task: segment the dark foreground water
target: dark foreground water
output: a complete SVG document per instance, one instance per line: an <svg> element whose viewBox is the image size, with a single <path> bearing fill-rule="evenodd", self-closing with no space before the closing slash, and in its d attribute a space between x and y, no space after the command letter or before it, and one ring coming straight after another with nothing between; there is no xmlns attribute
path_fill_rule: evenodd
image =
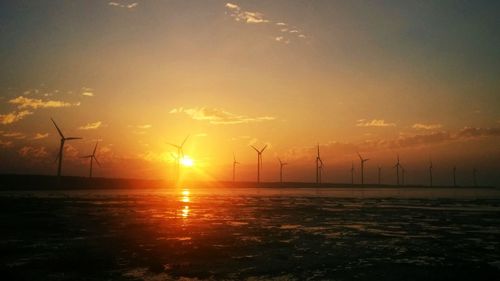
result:
<svg viewBox="0 0 500 281"><path fill-rule="evenodd" d="M280 190L244 189L197 190L190 188L170 192L138 191L8 192L0 192L0 280L275 280L500 280L500 194L499 190L447 189L379 189L354 190L342 189L284 189Z"/></svg>

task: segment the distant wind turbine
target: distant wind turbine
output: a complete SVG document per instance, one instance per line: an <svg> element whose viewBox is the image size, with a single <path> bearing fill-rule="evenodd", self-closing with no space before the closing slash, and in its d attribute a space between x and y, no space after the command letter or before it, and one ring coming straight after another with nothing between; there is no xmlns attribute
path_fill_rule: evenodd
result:
<svg viewBox="0 0 500 281"><path fill-rule="evenodd" d="M381 166L378 166L378 185L382 184L381 183Z"/></svg>
<svg viewBox="0 0 500 281"><path fill-rule="evenodd" d="M82 158L89 158L90 160L90 165L89 178L92 178L93 165L93 161L95 160L99 167L101 166L97 159L95 155L96 154L96 150L98 145L98 142L96 142L94 149L91 155L89 155L81 157Z"/></svg>
<svg viewBox="0 0 500 281"><path fill-rule="evenodd" d="M236 165L241 163L237 162L235 156L233 152L233 175L232 180L233 178L233 184L235 181L235 179Z"/></svg>
<svg viewBox="0 0 500 281"><path fill-rule="evenodd" d="M53 119L51 117L51 119L59 134L61 138L60 141L60 147L58 157L58 161L59 159L58 165L57 176L60 177L61 175L62 165L63 153L65 141L75 140L79 139L83 139L80 137L65 137L62 132L57 125Z"/></svg>
<svg viewBox="0 0 500 281"><path fill-rule="evenodd" d="M360 159L361 171L361 184L364 185L364 163L370 159L366 159L362 158L362 157L358 151L358 155Z"/></svg>
<svg viewBox="0 0 500 281"><path fill-rule="evenodd" d="M175 157L177 161L177 180L181 179L180 178L180 166L184 153L183 148L185 144L189 137L189 134L183 141L180 145L173 144L171 143L166 143L176 148L177 150L177 157Z"/></svg>
<svg viewBox="0 0 500 281"><path fill-rule="evenodd" d="M475 168L473 168L473 185L476 186L477 186L477 169Z"/></svg>
<svg viewBox="0 0 500 281"><path fill-rule="evenodd" d="M322 176L323 164L322 160L320 156L320 152L319 145L318 143L317 148L316 166L316 183L322 183Z"/></svg>
<svg viewBox="0 0 500 281"><path fill-rule="evenodd" d="M433 185L433 164L432 160L430 160L429 167L429 173L430 187L434 186Z"/></svg>
<svg viewBox="0 0 500 281"><path fill-rule="evenodd" d="M280 164L280 183L283 183L283 167L288 164L286 162L282 162L280 158L278 158L278 160Z"/></svg>
<svg viewBox="0 0 500 281"><path fill-rule="evenodd" d="M400 163L399 154L397 154L397 161L394 167L395 168L396 168L397 184L398 186L399 184L399 170L401 166Z"/></svg>
<svg viewBox="0 0 500 281"><path fill-rule="evenodd" d="M456 184L456 166L454 166L453 169L453 185L454 187L458 186Z"/></svg>
<svg viewBox="0 0 500 281"><path fill-rule="evenodd" d="M351 185L354 185L354 164L352 161L351 166L351 171L350 169L351 177Z"/></svg>
<svg viewBox="0 0 500 281"><path fill-rule="evenodd" d="M257 153L257 182L260 183L260 172L262 164L262 155L263 151L267 148L267 145L266 145L260 150L258 150L255 146L251 145L251 146Z"/></svg>
<svg viewBox="0 0 500 281"><path fill-rule="evenodd" d="M406 185L405 184L405 171L406 171L403 166L400 165L402 172L402 186Z"/></svg>

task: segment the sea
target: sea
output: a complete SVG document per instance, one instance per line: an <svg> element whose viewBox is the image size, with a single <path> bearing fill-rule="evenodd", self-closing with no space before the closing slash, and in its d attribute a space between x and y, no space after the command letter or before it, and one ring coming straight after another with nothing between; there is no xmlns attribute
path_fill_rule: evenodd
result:
<svg viewBox="0 0 500 281"><path fill-rule="evenodd" d="M256 280L500 280L500 188L340 188L230 188L198 188L192 185L177 188L34 191L0 191L0 280Z"/></svg>

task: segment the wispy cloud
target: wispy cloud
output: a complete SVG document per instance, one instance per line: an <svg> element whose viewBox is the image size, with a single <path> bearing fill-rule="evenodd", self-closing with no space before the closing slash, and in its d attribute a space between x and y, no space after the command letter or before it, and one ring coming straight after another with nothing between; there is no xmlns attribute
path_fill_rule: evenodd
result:
<svg viewBox="0 0 500 281"><path fill-rule="evenodd" d="M235 4L231 3L226 3L225 7L226 7L229 13L229 15L239 22L243 22L252 24L261 23L266 23L270 21L266 19L263 14L259 12L255 12L245 11L241 9L241 7Z"/></svg>
<svg viewBox="0 0 500 281"><path fill-rule="evenodd" d="M108 2L108 5L114 7L130 9L133 9L135 8L140 4L136 2L130 3L124 4L126 3L112 2Z"/></svg>
<svg viewBox="0 0 500 281"><path fill-rule="evenodd" d="M175 108L170 111L171 114L182 113L186 114L194 120L207 121L212 124L236 124L256 122L270 121L275 119L275 117L268 116L256 117L252 117L241 115L234 114L223 109L203 107L199 108L181 108Z"/></svg>
<svg viewBox="0 0 500 281"><path fill-rule="evenodd" d="M50 133L36 133L34 137L33 136L33 140L37 140L47 138L49 134Z"/></svg>
<svg viewBox="0 0 500 281"><path fill-rule="evenodd" d="M44 108L56 108L63 107L78 106L81 104L79 103L70 103L61 101L53 100L46 100L46 101L39 99L35 99L27 98L23 96L20 96L13 99L9 100L9 103L17 105L18 108L21 109L29 108L33 109Z"/></svg>
<svg viewBox="0 0 500 281"><path fill-rule="evenodd" d="M45 147L38 147L28 146L24 146L18 150L19 155L26 158L45 158L49 155Z"/></svg>
<svg viewBox="0 0 500 281"><path fill-rule="evenodd" d="M420 130L434 130L442 128L442 125L440 124L427 124L417 123L413 125L412 128Z"/></svg>
<svg viewBox="0 0 500 281"><path fill-rule="evenodd" d="M150 124L145 124L141 125L137 125L136 127L139 129L148 129L152 128L152 125Z"/></svg>
<svg viewBox="0 0 500 281"><path fill-rule="evenodd" d="M292 38L298 38L303 39L307 37L304 34L296 28L291 26L283 21L279 21L275 22L269 19L261 12L251 11L247 11L243 9L238 5L233 3L225 3L226 13L236 21L245 23L250 24L270 24L274 22L272 26L275 32L280 34L274 36L274 41L282 43L289 44Z"/></svg>
<svg viewBox="0 0 500 281"><path fill-rule="evenodd" d="M25 117L29 115L33 114L33 112L27 110L23 110L21 111L15 111L5 114L0 114L0 123L5 125L13 123L23 119Z"/></svg>
<svg viewBox="0 0 500 281"><path fill-rule="evenodd" d="M3 137L19 139L25 139L26 137L26 135L20 132L1 132L1 133Z"/></svg>
<svg viewBox="0 0 500 281"><path fill-rule="evenodd" d="M95 121L97 122L89 123L87 124L79 127L78 129L81 130L92 130L100 128L102 126L102 122L100 121Z"/></svg>
<svg viewBox="0 0 500 281"><path fill-rule="evenodd" d="M383 119L375 119L371 120L362 119L358 120L356 126L361 127L393 127L397 125L394 123L388 123Z"/></svg>
<svg viewBox="0 0 500 281"><path fill-rule="evenodd" d="M485 137L496 137L500 136L500 128L482 128L466 127L464 128L458 132L457 137L462 138L466 138Z"/></svg>
<svg viewBox="0 0 500 281"><path fill-rule="evenodd" d="M83 89L82 87L82 91L81 95L84 96L88 97L92 97L94 96L94 92L93 89L84 87Z"/></svg>

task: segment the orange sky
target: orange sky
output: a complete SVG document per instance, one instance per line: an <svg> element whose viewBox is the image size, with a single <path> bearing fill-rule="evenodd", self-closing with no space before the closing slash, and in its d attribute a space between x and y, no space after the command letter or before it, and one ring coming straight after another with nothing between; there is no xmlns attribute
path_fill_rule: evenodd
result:
<svg viewBox="0 0 500 281"><path fill-rule="evenodd" d="M49 118L54 118L66 135L84 137L81 141L67 142L62 174L85 176L89 170L87 161L79 157L90 153L96 140L100 140L97 157L103 166L95 169L95 176L117 177L172 178L174 174L173 148L167 142L179 143L190 134L184 152L195 160L195 166L185 170L189 179L231 180L233 152L239 162L237 179L255 181L256 154L248 145L269 146L263 155L263 181L278 181L278 157L289 163L285 170L285 179L292 181L314 181L315 144L319 143L325 167L324 182L349 182L351 162L359 169L358 151L371 160L366 163L366 182L375 182L377 166L383 166L383 182L393 183L395 158L398 152L408 173L408 183L427 183L426 168L430 158L434 162L436 184L451 184L451 166L457 165L460 185L471 184L472 168L477 167L482 184L500 184L500 107L498 75L500 39L495 3L417 3L410 1L382 1L374 3L315 1L166 1L66 2L41 1L33 4L8 3L3 8L0 53L4 66L0 72L0 129L1 173L32 173L55 174L59 138Z"/></svg>

